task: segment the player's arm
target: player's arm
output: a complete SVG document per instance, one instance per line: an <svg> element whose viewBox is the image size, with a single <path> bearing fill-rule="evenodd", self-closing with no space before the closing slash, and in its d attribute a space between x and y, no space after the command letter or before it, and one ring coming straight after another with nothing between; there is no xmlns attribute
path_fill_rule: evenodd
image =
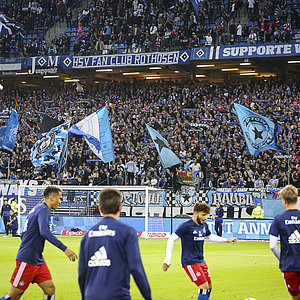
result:
<svg viewBox="0 0 300 300"><path fill-rule="evenodd" d="M125 249L128 263L129 270L133 277L141 293L145 299L150 300L152 299L150 286L148 282L146 274L141 259L139 247L138 240L135 230L132 230L129 234L126 241L125 245Z"/></svg>
<svg viewBox="0 0 300 300"><path fill-rule="evenodd" d="M278 260L280 260L280 253L279 249L277 245L277 238L280 233L277 225L277 221L276 216L272 222L269 233L270 233L270 241L269 245L271 250Z"/></svg>
<svg viewBox="0 0 300 300"><path fill-rule="evenodd" d="M233 243L233 244L237 242L238 240L238 239L234 237L235 238L224 238L214 234L211 234L207 236L207 239L212 242L220 242L218 243L222 242Z"/></svg>
<svg viewBox="0 0 300 300"><path fill-rule="evenodd" d="M81 241L80 248L79 256L78 271L78 280L81 293L82 297L82 300L84 300L85 286L86 275L87 269L87 261L84 252L84 243L85 239L84 237Z"/></svg>
<svg viewBox="0 0 300 300"><path fill-rule="evenodd" d="M167 242L166 253L166 257L165 259L162 267L164 272L168 270L168 269L171 264L172 253L175 241L180 238L176 233L172 233Z"/></svg>
<svg viewBox="0 0 300 300"><path fill-rule="evenodd" d="M279 261L280 259L280 253L279 249L277 245L277 236L271 235L270 236L270 244L269 242L270 249L276 257Z"/></svg>
<svg viewBox="0 0 300 300"><path fill-rule="evenodd" d="M54 236L51 232L49 228L50 214L49 210L43 209L39 212L38 217L38 221L40 234L47 240L55 246L62 250L70 260L75 261L77 258L77 254L66 246Z"/></svg>

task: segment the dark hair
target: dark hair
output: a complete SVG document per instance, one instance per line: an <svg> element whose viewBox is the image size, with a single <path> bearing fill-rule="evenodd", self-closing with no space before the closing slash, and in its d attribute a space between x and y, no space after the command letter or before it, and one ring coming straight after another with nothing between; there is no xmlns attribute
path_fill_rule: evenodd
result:
<svg viewBox="0 0 300 300"><path fill-rule="evenodd" d="M115 214L118 212L120 204L121 204L121 194L118 190L112 189L105 189L101 191L99 195L99 205L101 208L103 214Z"/></svg>
<svg viewBox="0 0 300 300"><path fill-rule="evenodd" d="M44 198L48 198L50 194L58 194L63 191L58 187L56 186L47 186L47 188L45 189L43 194Z"/></svg>
<svg viewBox="0 0 300 300"><path fill-rule="evenodd" d="M194 212L205 212L207 214L211 213L210 212L210 206L204 202L197 202L194 207Z"/></svg>

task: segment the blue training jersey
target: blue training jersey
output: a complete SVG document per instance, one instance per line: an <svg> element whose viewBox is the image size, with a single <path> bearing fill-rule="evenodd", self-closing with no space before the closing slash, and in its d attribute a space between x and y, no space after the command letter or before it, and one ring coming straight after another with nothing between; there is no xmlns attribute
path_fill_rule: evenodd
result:
<svg viewBox="0 0 300 300"><path fill-rule="evenodd" d="M113 300L127 300L132 299L129 292L130 286L130 274L132 274L135 281L145 299L151 299L151 290L141 260L137 235L136 231L131 227L111 217L104 217L85 234L81 242L79 258L79 284L82 295L82 299Z"/></svg>
<svg viewBox="0 0 300 300"><path fill-rule="evenodd" d="M207 224L199 225L195 223L192 219L190 219L179 226L175 232L181 239L182 250L182 254L181 258L182 266L192 265L198 263L204 263L203 248L205 237L210 235L211 231L209 229Z"/></svg>
<svg viewBox="0 0 300 300"><path fill-rule="evenodd" d="M42 203L33 208L29 213L25 223L23 231L21 237L22 241L19 250L17 254L16 260L36 265L40 265L44 263L44 259L42 255L44 248L45 240L47 240L54 245L63 251L64 251L68 248L52 234L49 228L50 219L51 215L51 211L46 203Z"/></svg>
<svg viewBox="0 0 300 300"><path fill-rule="evenodd" d="M290 209L276 216L273 221L270 230L270 235L276 236L280 235L280 243L281 247L280 258L280 262L279 266L282 272L300 272L300 210L296 209Z"/></svg>
<svg viewBox="0 0 300 300"><path fill-rule="evenodd" d="M18 227L18 220L16 214L14 214L9 217L9 222L13 223L11 224L13 228L17 229Z"/></svg>
<svg viewBox="0 0 300 300"><path fill-rule="evenodd" d="M9 204L5 205L3 204L1 211L1 217L9 217L10 215L11 206Z"/></svg>
<svg viewBox="0 0 300 300"><path fill-rule="evenodd" d="M214 220L219 221L223 221L223 217L224 211L222 207L220 206L221 207L217 207L215 211L216 219Z"/></svg>

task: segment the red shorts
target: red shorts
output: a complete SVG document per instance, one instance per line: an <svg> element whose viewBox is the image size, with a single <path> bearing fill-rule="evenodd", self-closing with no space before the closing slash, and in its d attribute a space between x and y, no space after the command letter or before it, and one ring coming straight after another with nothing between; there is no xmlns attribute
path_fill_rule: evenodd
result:
<svg viewBox="0 0 300 300"><path fill-rule="evenodd" d="M283 272L283 276L285 281L286 286L290 294L294 297L298 296L300 293L300 288L299 290L300 282L300 272Z"/></svg>
<svg viewBox="0 0 300 300"><path fill-rule="evenodd" d="M12 285L13 286L20 289L25 290L26 290L30 283L35 283L39 284L40 283L48 280L52 280L52 277L48 268L45 262L41 265L35 265L23 262L17 260L16 263L16 267L10 281Z"/></svg>
<svg viewBox="0 0 300 300"><path fill-rule="evenodd" d="M192 265L184 266L184 268L186 272L192 281L193 282L198 286L199 286L205 283L206 282L211 283L211 279L210 274L208 267L206 263L201 264L197 263Z"/></svg>

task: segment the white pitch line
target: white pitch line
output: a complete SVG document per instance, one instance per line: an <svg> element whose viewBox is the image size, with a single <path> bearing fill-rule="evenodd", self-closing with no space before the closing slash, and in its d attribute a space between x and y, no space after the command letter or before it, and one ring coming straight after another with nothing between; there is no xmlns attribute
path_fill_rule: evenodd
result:
<svg viewBox="0 0 300 300"><path fill-rule="evenodd" d="M237 254L233 253L229 254L211 253L208 252L207 254L206 252L206 256L211 255L216 255L221 256L219 255L226 256L243 256L250 257L248 256L258 257L256 256L263 257L271 257L275 256L271 254L269 255L264 255L252 254L254 255L248 254Z"/></svg>

